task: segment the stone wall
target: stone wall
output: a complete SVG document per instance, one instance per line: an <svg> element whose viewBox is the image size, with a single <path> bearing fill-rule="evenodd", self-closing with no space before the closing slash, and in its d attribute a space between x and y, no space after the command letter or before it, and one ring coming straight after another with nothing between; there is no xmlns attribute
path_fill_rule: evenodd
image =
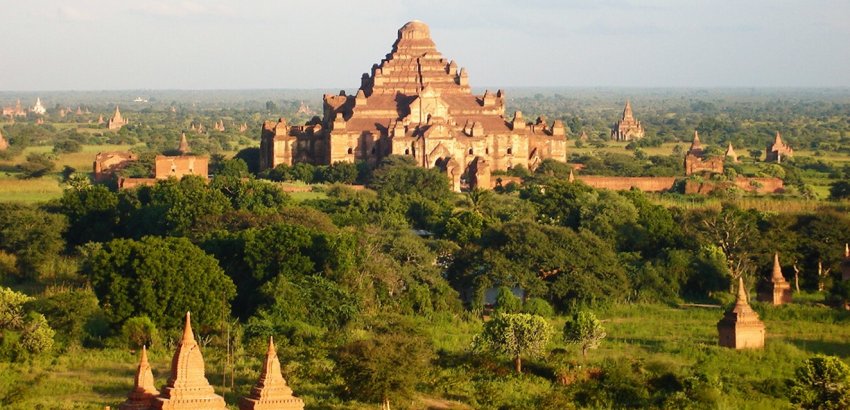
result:
<svg viewBox="0 0 850 410"><path fill-rule="evenodd" d="M745 191L763 194L776 193L780 193L784 191L784 184L782 180L777 178L752 178L738 177L734 183L735 186ZM685 183L685 194L708 194L719 187L730 186L730 182L707 181L701 182L690 180Z"/></svg>
<svg viewBox="0 0 850 410"><path fill-rule="evenodd" d="M673 188L677 178L673 177L620 177L598 176L575 176L576 179L594 188L600 189L619 190L628 190L635 188L645 192L661 192L668 191Z"/></svg>

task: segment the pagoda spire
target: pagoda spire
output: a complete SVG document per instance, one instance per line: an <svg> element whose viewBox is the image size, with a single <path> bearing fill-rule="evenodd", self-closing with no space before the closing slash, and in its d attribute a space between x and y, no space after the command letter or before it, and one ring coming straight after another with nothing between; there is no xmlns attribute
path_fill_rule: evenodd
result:
<svg viewBox="0 0 850 410"><path fill-rule="evenodd" d="M631 108L630 100L627 100L625 106L623 114L623 120L632 120L634 116L633 115L632 106Z"/></svg>
<svg viewBox="0 0 850 410"><path fill-rule="evenodd" d="M250 395L242 398L240 405L240 410L303 410L304 406L303 400L294 396L291 389L287 384L281 373L281 368L272 337L270 337L266 355L258 381L252 389Z"/></svg>
<svg viewBox="0 0 850 410"><path fill-rule="evenodd" d="M575 179L574 173L572 168L570 168L570 174L569 172L568 182L572 183L573 181L574 183Z"/></svg>
<svg viewBox="0 0 850 410"><path fill-rule="evenodd" d="M736 303L736 305L748 305L748 298L745 287L744 283L743 276L739 276Z"/></svg>
<svg viewBox="0 0 850 410"><path fill-rule="evenodd" d="M135 377L133 390L130 392L126 401L119 405L118 410L149 410L159 392L155 388L153 375L148 359L146 347L143 346L140 360Z"/></svg>
<svg viewBox="0 0 850 410"><path fill-rule="evenodd" d="M183 336L172 359L171 374L166 385L154 403L152 409L185 410L196 409L223 410L227 409L224 399L220 396L216 395L213 388L206 379L203 358L192 331L190 313L186 312Z"/></svg>
<svg viewBox="0 0 850 410"><path fill-rule="evenodd" d="M699 137L698 130L694 130L694 134L692 142L690 149L692 150L701 148L701 142Z"/></svg>
<svg viewBox="0 0 850 410"><path fill-rule="evenodd" d="M782 273L778 252L774 253L774 261L772 271L771 279L767 286L758 293L758 300L776 305L788 303L792 301L790 285L785 279Z"/></svg>
<svg viewBox="0 0 850 410"><path fill-rule="evenodd" d="M188 142L185 132L182 132L180 141L179 145L177 149L180 153L182 155L184 155L190 152L190 148Z"/></svg>
<svg viewBox="0 0 850 410"><path fill-rule="evenodd" d="M845 242L845 246L844 255L845 259L850 259L850 244L846 243Z"/></svg>
<svg viewBox="0 0 850 410"><path fill-rule="evenodd" d="M784 282L785 280L781 270L781 266L779 260L778 252L775 252L772 273L772 280L775 282Z"/></svg>
<svg viewBox="0 0 850 410"><path fill-rule="evenodd" d="M115 111L113 117L113 121L119 122L123 120L121 115L120 110L118 105L116 105Z"/></svg>

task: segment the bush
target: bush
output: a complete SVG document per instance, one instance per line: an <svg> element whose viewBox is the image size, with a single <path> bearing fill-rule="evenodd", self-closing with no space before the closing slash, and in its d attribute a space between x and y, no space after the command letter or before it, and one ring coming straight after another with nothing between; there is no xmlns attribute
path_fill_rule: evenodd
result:
<svg viewBox="0 0 850 410"><path fill-rule="evenodd" d="M58 141L54 144L53 152L57 154L68 153L74 153L82 151L82 145L77 141L70 139L67 139Z"/></svg>
<svg viewBox="0 0 850 410"><path fill-rule="evenodd" d="M520 299L512 293L511 288L504 286L498 288L498 292L496 297L495 304L496 311L503 313L519 313L522 309L522 303Z"/></svg>
<svg viewBox="0 0 850 410"><path fill-rule="evenodd" d="M121 339L130 349L137 349L143 346L151 347L158 341L158 332L154 324L151 319L145 316L140 317L132 317L125 322L121 329Z"/></svg>
<svg viewBox="0 0 850 410"><path fill-rule="evenodd" d="M21 172L21 177L25 179L41 177L55 169L55 163L46 154L36 153L31 153L26 157L26 161L16 166Z"/></svg>
<svg viewBox="0 0 850 410"><path fill-rule="evenodd" d="M850 367L840 359L836 357L819 355L805 360L802 365L795 372L795 378L789 382L791 387L788 392L791 402L796 404L805 409L836 410L850 408Z"/></svg>
<svg viewBox="0 0 850 410"><path fill-rule="evenodd" d="M529 314L542 316L548 318L552 317L554 314L554 310L552 306L542 298L529 298L525 303L523 307L523 312Z"/></svg>

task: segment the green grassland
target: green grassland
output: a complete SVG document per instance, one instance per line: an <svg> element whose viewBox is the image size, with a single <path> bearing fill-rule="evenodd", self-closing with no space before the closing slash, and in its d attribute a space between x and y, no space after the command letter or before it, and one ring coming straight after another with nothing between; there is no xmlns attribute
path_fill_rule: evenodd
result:
<svg viewBox="0 0 850 410"><path fill-rule="evenodd" d="M850 346L845 342L850 336L850 315L819 305L820 295L803 295L799 304L777 307L753 304L767 326L766 346L763 350L737 351L717 346L716 324L722 315L721 308L653 305L616 305L598 313L609 335L598 350L591 351L585 363L574 347L565 346L556 336L550 344L551 349L566 348L573 361L588 371L615 362L659 374L667 372L701 374L717 386L719 409L765 409L788 408L784 385L802 361L814 354L830 354L846 359L850 356ZM451 358L467 355L473 335L480 331L481 323L477 318L438 318L427 322L428 332L440 354L431 378L422 381L422 394L412 408L521 408L561 387L552 377L550 359L546 357L526 360L526 372L519 376L513 375L507 357L485 365L456 364ZM132 386L137 354L125 349L86 349L77 347L51 361L26 364L0 364L0 401L8 409L101 409L106 405L117 406ZM341 404L328 393L333 387L297 376L299 367L306 365L288 355L289 347L284 344L278 346L283 367L295 392L304 398L309 408L359 409L371 407L355 403ZM232 404L249 389L260 368L261 348L247 349L246 358L237 368L236 388L232 391L222 388L221 355L210 349L204 351L208 379ZM172 349L163 343L150 350L150 358L158 386L166 381ZM563 317L551 320L557 332L563 324Z"/></svg>

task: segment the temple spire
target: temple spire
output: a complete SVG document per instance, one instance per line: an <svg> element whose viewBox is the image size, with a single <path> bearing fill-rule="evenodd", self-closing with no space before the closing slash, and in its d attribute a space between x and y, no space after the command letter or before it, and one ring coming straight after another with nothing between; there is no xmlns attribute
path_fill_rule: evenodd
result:
<svg viewBox="0 0 850 410"><path fill-rule="evenodd" d="M744 283L743 276L739 276L737 293L736 304L743 304L748 305L748 298L745 287Z"/></svg>
<svg viewBox="0 0 850 410"><path fill-rule="evenodd" d="M850 259L850 245L847 243L845 243L844 257L847 259Z"/></svg>
<svg viewBox="0 0 850 410"><path fill-rule="evenodd" d="M778 252L775 252L772 273L772 279L775 281L783 281L785 280L783 274L782 276L781 266L779 260Z"/></svg>
<svg viewBox="0 0 850 410"><path fill-rule="evenodd" d="M779 131L777 131L775 135L774 145L778 145L777 146L782 144L782 141L781 136Z"/></svg>
<svg viewBox="0 0 850 410"><path fill-rule="evenodd" d="M692 150L696 149L701 148L701 142L699 137L698 130L694 130L694 134L692 142L690 149Z"/></svg>
<svg viewBox="0 0 850 410"><path fill-rule="evenodd" d="M183 410L196 409L223 410L227 409L224 399L220 396L216 395L213 388L205 377L204 360L193 334L191 324L191 317L188 311L186 315L183 336L172 359L171 374L166 385L154 404L153 409Z"/></svg>
<svg viewBox="0 0 850 410"><path fill-rule="evenodd" d="M628 120L633 119L633 115L632 108L630 102L630 100L627 100L624 109L623 116L623 120Z"/></svg>
<svg viewBox="0 0 850 410"><path fill-rule="evenodd" d="M179 145L177 149L181 154L186 154L190 152L190 148L188 142L185 132L182 132L180 141Z"/></svg>
<svg viewBox="0 0 850 410"><path fill-rule="evenodd" d="M240 410L259 410L264 409L287 410L301 410L305 407L302 399L293 396L291 388L287 384L281 373L281 368L272 337L270 337L266 355L258 381L252 389L250 395L243 397L240 403Z"/></svg>
<svg viewBox="0 0 850 410"><path fill-rule="evenodd" d="M148 410L159 393L156 389L151 367L148 361L147 351L145 346L143 346L140 360L134 380L134 388L129 394L127 400L118 407L119 410Z"/></svg>

